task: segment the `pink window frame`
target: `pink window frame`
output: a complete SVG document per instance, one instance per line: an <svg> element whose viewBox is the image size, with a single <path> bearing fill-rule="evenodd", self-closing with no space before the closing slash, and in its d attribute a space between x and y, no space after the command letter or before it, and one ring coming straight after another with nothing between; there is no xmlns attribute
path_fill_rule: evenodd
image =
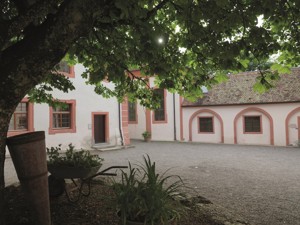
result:
<svg viewBox="0 0 300 225"><path fill-rule="evenodd" d="M260 115L243 115L243 134L261 134L263 133L262 120L262 116ZM260 119L260 132L246 132L245 129L246 131L245 118L247 117L259 117Z"/></svg>
<svg viewBox="0 0 300 225"><path fill-rule="evenodd" d="M29 99L27 98L23 98L21 101L21 103L26 103L28 104L27 109L27 130L11 130L7 132L7 135L8 137L25 133L32 132L34 131L34 107L33 103L29 102Z"/></svg>
<svg viewBox="0 0 300 225"><path fill-rule="evenodd" d="M59 73L67 77L71 78L75 78L75 73L74 66L72 65L68 65L70 68L70 73L62 72L63 71L58 71Z"/></svg>
<svg viewBox="0 0 300 225"><path fill-rule="evenodd" d="M128 123L131 124L138 124L138 119L137 106L137 102L135 102L135 121L130 121L129 118L129 101L127 101L128 107Z"/></svg>
<svg viewBox="0 0 300 225"><path fill-rule="evenodd" d="M167 115L166 107L167 105L167 100L166 98L167 94L166 89L163 89L164 97L163 96L164 106L164 114L165 120L155 120L155 110L153 110L152 115L152 123L155 124L167 123L168 122ZM158 89L160 88L155 88Z"/></svg>
<svg viewBox="0 0 300 225"><path fill-rule="evenodd" d="M71 118L71 127L69 128L53 128L53 109L50 105L49 110L49 127L48 132L49 134L66 133L76 133L76 100L60 100L60 101L71 105L71 114L70 112Z"/></svg>
<svg viewBox="0 0 300 225"><path fill-rule="evenodd" d="M201 134L199 133L204 134L214 134L215 132L214 121L214 117L212 116L198 116L198 121L197 119L198 123L198 133ZM200 129L200 119L204 118L202 119L207 118L211 118L212 120L212 127L213 131L211 132L201 132Z"/></svg>

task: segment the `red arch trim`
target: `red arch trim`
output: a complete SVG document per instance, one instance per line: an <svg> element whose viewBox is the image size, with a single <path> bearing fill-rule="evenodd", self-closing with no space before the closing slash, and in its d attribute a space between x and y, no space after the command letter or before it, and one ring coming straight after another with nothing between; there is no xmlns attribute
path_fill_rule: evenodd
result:
<svg viewBox="0 0 300 225"><path fill-rule="evenodd" d="M189 141L192 141L192 122L193 120L198 114L203 113L210 113L216 117L219 121L221 126L221 143L224 143L224 130L223 121L219 114L209 109L203 109L199 110L193 113L189 120Z"/></svg>
<svg viewBox="0 0 300 225"><path fill-rule="evenodd" d="M291 144L289 142L289 129L288 124L292 116L295 115L299 110L300 112L300 107L298 107L296 108L290 112L287 116L285 121L286 137L286 145L287 145Z"/></svg>
<svg viewBox="0 0 300 225"><path fill-rule="evenodd" d="M245 113L251 111L256 111L260 112L268 118L270 123L270 145L274 145L274 129L273 120L270 114L264 110L260 108L254 107L249 107L239 112L236 116L234 120L234 143L237 144L237 120Z"/></svg>

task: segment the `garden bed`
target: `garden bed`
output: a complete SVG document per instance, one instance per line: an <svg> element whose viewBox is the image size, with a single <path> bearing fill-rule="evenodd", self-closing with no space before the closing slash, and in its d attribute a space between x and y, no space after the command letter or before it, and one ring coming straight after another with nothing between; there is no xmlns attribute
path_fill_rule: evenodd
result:
<svg viewBox="0 0 300 225"><path fill-rule="evenodd" d="M104 202L105 197L113 195L110 187L104 184L102 180L94 180L92 183L91 195L88 197L83 197L78 203L69 203L64 193L61 197L50 199L51 209L51 216L53 225L118 225L118 218L114 209ZM178 224L183 225L216 225L231 224L249 224L233 217L229 214L221 212L223 209L216 209L212 203L205 199L198 196L185 203L191 208L188 212L188 216L182 219ZM10 186L5 189L6 210L5 214L8 225L30 225L30 215L22 192L19 186Z"/></svg>

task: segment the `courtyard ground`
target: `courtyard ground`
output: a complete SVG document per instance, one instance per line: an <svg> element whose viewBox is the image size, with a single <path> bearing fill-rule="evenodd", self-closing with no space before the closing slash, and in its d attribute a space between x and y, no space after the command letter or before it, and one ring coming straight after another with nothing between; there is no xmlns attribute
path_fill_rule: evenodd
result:
<svg viewBox="0 0 300 225"><path fill-rule="evenodd" d="M127 165L129 160L132 163L137 163L142 160L143 155L148 154L152 160L157 162L158 171L164 171L169 168L172 168L170 173L180 175L194 191L210 200L214 203L223 207L232 212L241 216L252 224L261 225L300 225L300 149L283 147L255 146L226 145L210 144L199 144L172 142L153 142L147 143L135 141L132 148L113 151L99 152L100 156L104 158L104 167L115 165ZM10 157L6 161L6 181L8 185L17 181Z"/></svg>

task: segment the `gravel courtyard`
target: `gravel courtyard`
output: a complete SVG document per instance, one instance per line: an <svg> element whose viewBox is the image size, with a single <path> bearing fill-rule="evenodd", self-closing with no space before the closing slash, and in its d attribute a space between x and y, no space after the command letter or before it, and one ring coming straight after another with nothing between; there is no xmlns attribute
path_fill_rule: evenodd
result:
<svg viewBox="0 0 300 225"><path fill-rule="evenodd" d="M180 143L172 142L152 142L148 143L136 141L132 144L136 147L120 150L101 152L100 156L104 158L104 167L115 165L127 165L129 161L136 163L142 161L142 155L149 154L152 160L157 162L158 171L163 171L169 168L172 168L170 173L180 175L187 183L191 187L201 195L209 199L214 203L222 206L230 211L239 215L249 222L255 225L300 225L300 149L296 148L226 145ZM7 185L17 181L10 157L6 161L6 171L5 173Z"/></svg>

